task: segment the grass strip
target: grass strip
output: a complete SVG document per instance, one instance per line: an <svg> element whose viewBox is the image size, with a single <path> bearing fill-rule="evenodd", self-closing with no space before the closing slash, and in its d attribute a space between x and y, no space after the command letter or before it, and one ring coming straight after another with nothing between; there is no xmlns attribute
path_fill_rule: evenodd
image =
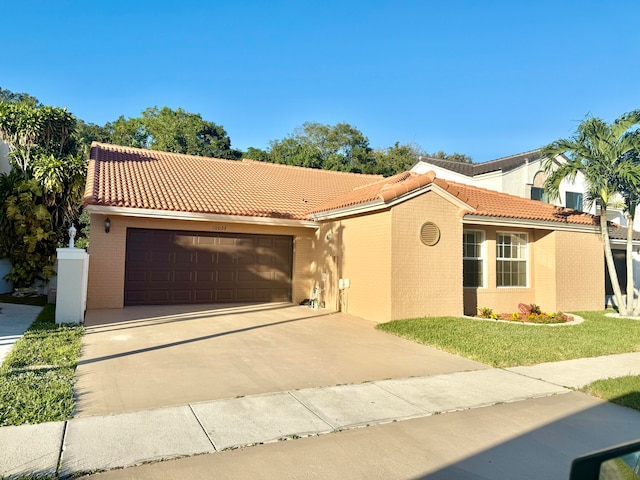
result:
<svg viewBox="0 0 640 480"><path fill-rule="evenodd" d="M15 344L0 368L0 426L30 424L64 420L71 418L74 406L73 388L75 371L80 352L83 326L59 326L55 324L55 305L49 303L43 309L28 330Z"/></svg>
<svg viewBox="0 0 640 480"><path fill-rule="evenodd" d="M629 376L617 378L600 380L593 382L580 390L590 395L595 396L614 403L640 411L640 376Z"/></svg>
<svg viewBox="0 0 640 480"><path fill-rule="evenodd" d="M485 321L459 317L429 317L393 321L377 325L377 329L393 334L452 353L496 367L507 367L623 353L640 351L640 321L607 317L603 312L575 312L585 320L582 324L561 326L536 326L513 323Z"/></svg>

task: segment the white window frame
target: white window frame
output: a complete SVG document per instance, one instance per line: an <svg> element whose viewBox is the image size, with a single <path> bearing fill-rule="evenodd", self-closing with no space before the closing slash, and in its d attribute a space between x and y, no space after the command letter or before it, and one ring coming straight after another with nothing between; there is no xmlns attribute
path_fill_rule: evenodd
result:
<svg viewBox="0 0 640 480"><path fill-rule="evenodd" d="M463 265L465 260L481 260L482 275L481 278L482 284L478 286L464 286L464 270L463 273L463 287L471 289L486 288L487 282L487 270L486 266L487 262L486 247L486 235L484 230L474 229L463 229ZM478 237L476 237L476 245L479 244L480 250L480 257L469 257L465 256L465 241L464 234L469 233L479 234L480 240L478 244Z"/></svg>
<svg viewBox="0 0 640 480"><path fill-rule="evenodd" d="M507 231L498 231L496 234L496 288L528 288L530 283L529 280L530 271L529 250L529 236L527 232ZM498 266L499 262L524 262L525 268L525 285L500 285L501 278L500 278ZM524 244L521 248L519 244L516 248L523 250L522 256L516 257L500 257L500 247L504 245L500 240L501 236L515 236L524 240ZM509 244L513 249L513 243Z"/></svg>

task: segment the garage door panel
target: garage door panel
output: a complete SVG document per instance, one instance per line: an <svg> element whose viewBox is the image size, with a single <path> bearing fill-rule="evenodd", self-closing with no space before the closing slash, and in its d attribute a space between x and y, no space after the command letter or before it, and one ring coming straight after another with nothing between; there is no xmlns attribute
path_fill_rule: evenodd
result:
<svg viewBox="0 0 640 480"><path fill-rule="evenodd" d="M173 280L176 282L193 282L195 279L195 272L187 271L174 271L173 274Z"/></svg>
<svg viewBox="0 0 640 480"><path fill-rule="evenodd" d="M245 282L249 282L253 281L255 277L253 273L248 271L238 271L237 274L237 282L240 283Z"/></svg>
<svg viewBox="0 0 640 480"><path fill-rule="evenodd" d="M234 295L234 290L230 289L218 289L214 290L215 302L222 303L228 302L232 302L235 300Z"/></svg>
<svg viewBox="0 0 640 480"><path fill-rule="evenodd" d="M168 251L155 251L145 252L145 265L150 263L155 264L159 264L168 265L172 263L173 256L171 252L167 250Z"/></svg>
<svg viewBox="0 0 640 480"><path fill-rule="evenodd" d="M275 272L269 271L257 271L259 272L255 272L254 277L255 275L256 280L261 281L268 281L270 282L274 280Z"/></svg>
<svg viewBox="0 0 640 480"><path fill-rule="evenodd" d="M215 299L214 295L214 291L210 289L205 289L207 290L196 290L195 293L195 300L199 302L213 302Z"/></svg>
<svg viewBox="0 0 640 480"><path fill-rule="evenodd" d="M253 288L237 288L236 291L236 300L240 302L260 301L255 299L255 293Z"/></svg>
<svg viewBox="0 0 640 480"><path fill-rule="evenodd" d="M290 294L288 289L283 288L281 289L272 289L272 293L271 293L273 300L271 301L289 301L289 298Z"/></svg>
<svg viewBox="0 0 640 480"><path fill-rule="evenodd" d="M257 255L257 263L260 265L274 265L276 264L275 260L275 256L271 254L267 255L262 254L264 255Z"/></svg>
<svg viewBox="0 0 640 480"><path fill-rule="evenodd" d="M126 278L127 282L132 282L130 283L138 282L143 283L147 281L147 273L146 271L138 270L131 270L127 272Z"/></svg>
<svg viewBox="0 0 640 480"><path fill-rule="evenodd" d="M185 290L177 289L172 290L172 303L191 303L193 299L192 290L183 289Z"/></svg>
<svg viewBox="0 0 640 480"><path fill-rule="evenodd" d="M154 270L150 272L150 282L163 282L167 283L171 281L171 273L170 271Z"/></svg>
<svg viewBox="0 0 640 480"><path fill-rule="evenodd" d="M270 249L274 247L275 240L272 238L259 238L257 242L257 247L265 247L270 248Z"/></svg>
<svg viewBox="0 0 640 480"><path fill-rule="evenodd" d="M253 252L243 252L236 255L236 263L239 265L252 265L256 263L257 263L256 258L256 254Z"/></svg>
<svg viewBox="0 0 640 480"><path fill-rule="evenodd" d="M176 266L183 266L187 264L195 263L196 258L195 252L183 250L175 251L173 256L172 261Z"/></svg>
<svg viewBox="0 0 640 480"><path fill-rule="evenodd" d="M150 290L149 293L149 300L152 302L168 302L171 297L169 291L165 290Z"/></svg>
<svg viewBox="0 0 640 480"><path fill-rule="evenodd" d="M137 303L144 302L146 298L146 290L131 290L133 289L126 291L125 304L133 303Z"/></svg>
<svg viewBox="0 0 640 480"><path fill-rule="evenodd" d="M291 236L237 234L133 229L127 231L127 246L125 270L125 305L152 304L228 302L274 301L289 301L291 297L291 280L293 243Z"/></svg>
<svg viewBox="0 0 640 480"><path fill-rule="evenodd" d="M234 277L233 272L234 271L230 271L216 270L218 271L214 272L215 278L216 281L222 283L229 282L233 282Z"/></svg>
<svg viewBox="0 0 640 480"><path fill-rule="evenodd" d="M229 265L232 266L235 264L233 255L231 254L227 254L219 252L216 255L215 263L219 266Z"/></svg>

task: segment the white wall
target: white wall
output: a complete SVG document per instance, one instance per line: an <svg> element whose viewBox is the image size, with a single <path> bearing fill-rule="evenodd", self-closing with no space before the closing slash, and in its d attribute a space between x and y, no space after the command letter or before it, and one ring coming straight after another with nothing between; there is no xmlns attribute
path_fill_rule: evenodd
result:
<svg viewBox="0 0 640 480"><path fill-rule="evenodd" d="M427 161L423 160L415 164L411 171L419 173L425 173L431 170L435 172L437 177L450 181L506 193L525 198L530 198L531 187L537 173L543 171L542 159L526 162L518 167L507 172L498 171L472 177L466 176L432 164ZM552 200L552 204L566 206L566 192L576 192L584 194L585 190L584 177L579 173L574 182L564 180L560 187L560 198ZM595 208L591 207L590 213L595 213ZM562 157L557 157L558 161L563 161Z"/></svg>
<svg viewBox="0 0 640 480"><path fill-rule="evenodd" d="M4 141L0 141L0 173L9 173L11 169L11 166L8 159L9 147Z"/></svg>

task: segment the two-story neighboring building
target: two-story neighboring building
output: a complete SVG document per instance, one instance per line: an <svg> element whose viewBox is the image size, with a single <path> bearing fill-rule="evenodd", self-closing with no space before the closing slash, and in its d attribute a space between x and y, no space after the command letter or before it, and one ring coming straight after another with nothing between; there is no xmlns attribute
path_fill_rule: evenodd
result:
<svg viewBox="0 0 640 480"><path fill-rule="evenodd" d="M543 188L547 177L542 164L543 159L539 149L486 162L472 164L425 157L421 157L411 170L417 173L425 173L429 171L434 171L438 177L453 181L535 200L539 200L568 208L585 211L583 201L585 188L583 176L578 175L575 182L563 181L560 188L560 198L550 201ZM559 164L565 160L561 157L557 157L555 161Z"/></svg>
<svg viewBox="0 0 640 480"><path fill-rule="evenodd" d="M531 199L595 214L597 213L595 205L588 208L584 200L585 188L584 176L578 174L574 182L565 180L561 183L559 199L550 199L543 189L547 176L544 171L543 162L544 158L540 156L540 149L530 151L485 162L473 164L464 163L426 157L420 157L417 163L410 170L417 173L434 171L439 178ZM609 229L616 267L622 290L626 294L626 253L625 249L627 220L623 210L614 203L608 210L608 219L621 227ZM634 260L634 277L636 289L640 289L640 232L635 237L633 256ZM607 298L613 294L607 273L606 277L606 290ZM554 161L558 165L567 160L563 156L557 156ZM633 230L640 231L640 218L636 218Z"/></svg>

